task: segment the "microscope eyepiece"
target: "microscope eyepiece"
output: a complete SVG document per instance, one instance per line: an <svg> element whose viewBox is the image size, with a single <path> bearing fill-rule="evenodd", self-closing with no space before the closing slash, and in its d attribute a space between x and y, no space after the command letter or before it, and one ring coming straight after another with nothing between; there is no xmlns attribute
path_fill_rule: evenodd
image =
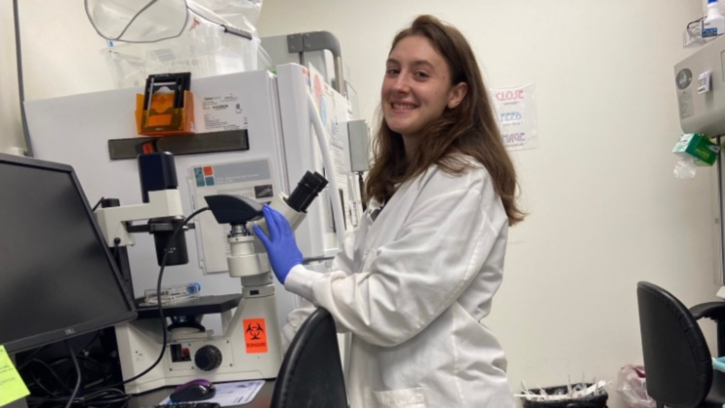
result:
<svg viewBox="0 0 725 408"><path fill-rule="evenodd" d="M287 204L294 210L301 213L305 212L311 203L326 186L328 184L328 180L317 172L313 173L307 171L295 189L286 200Z"/></svg>

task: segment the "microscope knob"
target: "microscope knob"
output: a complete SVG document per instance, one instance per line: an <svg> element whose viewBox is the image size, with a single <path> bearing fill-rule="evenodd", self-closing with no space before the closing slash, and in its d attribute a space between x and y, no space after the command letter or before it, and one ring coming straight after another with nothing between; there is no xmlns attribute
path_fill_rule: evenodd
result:
<svg viewBox="0 0 725 408"><path fill-rule="evenodd" d="M218 348L212 345L208 345L201 348L195 353L194 362L198 368L204 371L209 371L213 370L217 368L221 365L222 359L222 354Z"/></svg>

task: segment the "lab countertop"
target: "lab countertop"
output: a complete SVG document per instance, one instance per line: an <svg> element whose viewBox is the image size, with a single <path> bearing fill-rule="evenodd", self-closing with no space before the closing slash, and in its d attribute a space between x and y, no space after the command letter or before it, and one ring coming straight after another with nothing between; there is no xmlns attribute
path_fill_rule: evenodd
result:
<svg viewBox="0 0 725 408"><path fill-rule="evenodd" d="M164 399L172 393L174 387L169 387L167 388L159 389L135 396L129 401L128 408L152 408L159 404ZM233 407L246 408L270 408L275 381L266 381L259 392L251 402L243 405L237 405Z"/></svg>

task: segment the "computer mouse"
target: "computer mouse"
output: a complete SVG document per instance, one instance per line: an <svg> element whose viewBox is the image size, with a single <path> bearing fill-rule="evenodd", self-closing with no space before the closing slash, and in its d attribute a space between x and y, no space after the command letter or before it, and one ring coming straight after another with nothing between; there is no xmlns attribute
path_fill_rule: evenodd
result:
<svg viewBox="0 0 725 408"><path fill-rule="evenodd" d="M194 380L178 386L169 397L170 400L174 402L185 402L206 400L214 397L216 390L213 384L206 380L201 379L199 380Z"/></svg>

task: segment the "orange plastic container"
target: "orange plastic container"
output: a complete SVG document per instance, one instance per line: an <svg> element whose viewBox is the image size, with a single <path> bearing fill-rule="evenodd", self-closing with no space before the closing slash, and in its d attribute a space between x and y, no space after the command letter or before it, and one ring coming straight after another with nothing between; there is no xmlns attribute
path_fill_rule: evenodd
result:
<svg viewBox="0 0 725 408"><path fill-rule="evenodd" d="M144 94L136 94L136 110L135 114L137 133L141 135L159 137L178 135L188 135L194 133L194 121L193 94L189 91L184 91L184 102L182 108L173 108L174 94L157 94L153 96L149 109L145 109L144 102Z"/></svg>

